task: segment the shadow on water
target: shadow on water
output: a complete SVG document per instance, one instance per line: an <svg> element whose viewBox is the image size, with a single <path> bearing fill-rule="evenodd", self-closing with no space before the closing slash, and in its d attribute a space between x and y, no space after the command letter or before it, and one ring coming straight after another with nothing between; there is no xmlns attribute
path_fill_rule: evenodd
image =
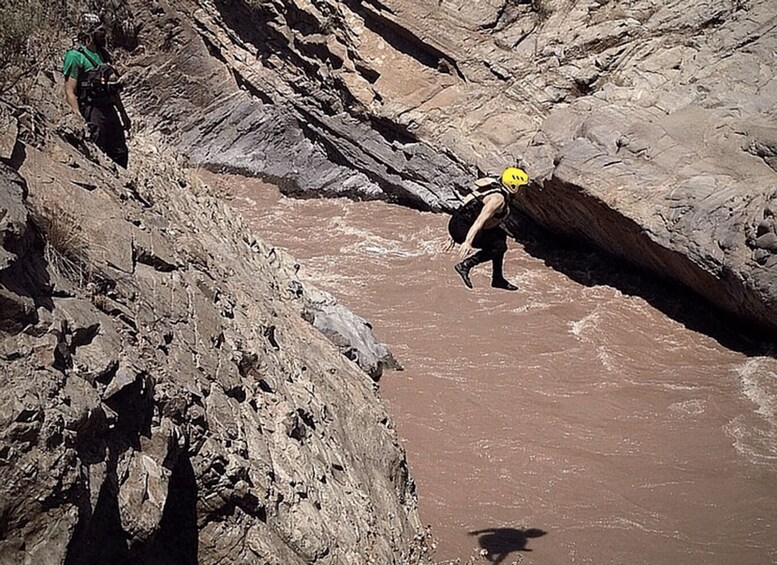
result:
<svg viewBox="0 0 777 565"><path fill-rule="evenodd" d="M523 219L518 227L514 223L511 227L515 241L520 244L529 255L541 260L548 266L585 286L610 286L627 295L640 297L662 313L693 331L709 336L728 349L750 356L762 356L777 357L776 336L753 322L746 321L726 312L679 283L638 268L582 240L576 240L550 233L528 219Z"/></svg>
<svg viewBox="0 0 777 565"><path fill-rule="evenodd" d="M525 530L512 528L492 528L470 532L468 535L479 536L478 541L481 548L487 552L487 558L491 563L498 564L502 563L511 553L533 551L527 545L529 539L544 536L547 532L541 529L531 528Z"/></svg>

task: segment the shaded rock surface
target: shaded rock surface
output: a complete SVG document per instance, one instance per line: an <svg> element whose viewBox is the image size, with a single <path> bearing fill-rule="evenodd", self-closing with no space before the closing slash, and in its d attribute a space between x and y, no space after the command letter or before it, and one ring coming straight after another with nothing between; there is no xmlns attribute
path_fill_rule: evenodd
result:
<svg viewBox="0 0 777 565"><path fill-rule="evenodd" d="M75 564L132 563L150 564L265 563L423 563L424 537L404 454L372 380L305 319L311 310L329 315L334 305L294 278L293 261L251 235L240 220L173 155L158 151L150 137L135 137L131 172L116 169L89 144L75 149L50 131L56 117L38 111L43 129L26 142L18 173L0 162L0 386L0 563Z"/></svg>
<svg viewBox="0 0 777 565"><path fill-rule="evenodd" d="M773 329L777 328L773 214L777 189L775 120L777 27L773 2L764 0L714 2L691 0L617 2L605 0L544 0L536 2L374 1L230 0L172 3L132 3L137 18L148 23L142 38L146 51L133 59L135 109L150 116L147 127L158 127L198 164L248 172L278 182L287 193L321 193L385 199L421 208L448 211L459 205L459 193L476 173L497 171L521 158L534 179L533 188L516 200L517 208L551 230L585 238L632 262L684 283L724 309Z"/></svg>

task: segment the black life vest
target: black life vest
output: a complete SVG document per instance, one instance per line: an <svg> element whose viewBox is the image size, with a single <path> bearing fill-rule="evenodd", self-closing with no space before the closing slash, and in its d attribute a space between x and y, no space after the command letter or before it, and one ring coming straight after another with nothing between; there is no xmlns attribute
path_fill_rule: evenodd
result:
<svg viewBox="0 0 777 565"><path fill-rule="evenodd" d="M459 244L464 242L469 230L483 209L483 200L486 196L499 193L505 197L506 207L502 219L506 218L509 214L508 195L501 185L498 179L482 179L485 183L476 182L478 188L465 198L463 205L453 212L448 224L448 231L453 241Z"/></svg>

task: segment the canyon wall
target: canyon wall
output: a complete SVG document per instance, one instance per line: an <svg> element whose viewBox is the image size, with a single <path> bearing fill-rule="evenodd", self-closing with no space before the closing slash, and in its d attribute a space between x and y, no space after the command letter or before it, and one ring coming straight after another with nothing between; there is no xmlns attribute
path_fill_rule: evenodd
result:
<svg viewBox="0 0 777 565"><path fill-rule="evenodd" d="M558 0L463 2L458 0L408 1L221 0L171 3L131 3L139 21L143 21L142 50L131 58L135 111L149 116L147 127L160 130L197 165L242 171L277 182L288 193L377 198L429 210L452 211L474 175L498 171L520 159L535 182L515 200L516 209L554 232L584 238L635 264L687 285L720 308L773 331L777 326L775 302L777 143L774 103L777 93L773 61L777 40L774 4L767 0L632 2Z"/></svg>
<svg viewBox="0 0 777 565"><path fill-rule="evenodd" d="M337 308L332 298L296 280L294 260L252 236L228 207L187 169L192 165L248 173L277 183L286 194L381 199L439 213L454 210L474 176L522 162L534 180L515 200L516 210L554 232L586 239L627 261L686 284L718 307L771 330L776 329L777 253L776 15L771 1L638 0L626 6L604 0L489 1L184 0L129 1L138 44L120 57L127 82L125 100L135 125L129 173L115 168L92 145L53 125L65 111L56 71L42 74L34 104L0 115L0 363L4 391L0 445L0 563L364 563L422 563L428 554L404 454L373 383L395 360L373 343L359 351L322 335L334 319L363 331L366 322Z"/></svg>

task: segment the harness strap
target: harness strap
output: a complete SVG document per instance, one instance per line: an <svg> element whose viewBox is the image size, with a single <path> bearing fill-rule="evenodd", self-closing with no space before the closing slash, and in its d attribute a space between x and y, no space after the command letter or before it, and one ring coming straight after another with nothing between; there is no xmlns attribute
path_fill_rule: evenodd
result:
<svg viewBox="0 0 777 565"><path fill-rule="evenodd" d="M504 189L499 188L493 188L482 191L474 191L469 194L462 200L465 205L475 199L481 200L487 196L494 194L501 194L506 197Z"/></svg>
<svg viewBox="0 0 777 565"><path fill-rule="evenodd" d="M77 50L79 52L96 68L97 67L101 65L95 61L89 54L87 54L86 50L83 46L79 46Z"/></svg>
<svg viewBox="0 0 777 565"><path fill-rule="evenodd" d="M106 49L102 48L98 48L97 53L102 61L102 63L98 63L86 52L86 48L83 44L79 44L76 49L79 52L87 58L93 66L97 67L101 64L113 65L113 58L110 53Z"/></svg>
<svg viewBox="0 0 777 565"><path fill-rule="evenodd" d="M78 79L78 94L79 101L85 104L104 103L110 103L112 92L108 89L113 83L108 80L106 76L118 75L110 63L110 55L104 51L99 52L101 59L105 60L105 63L100 63L91 55L87 51L83 45L79 45L75 50L84 56L94 67L81 74Z"/></svg>

